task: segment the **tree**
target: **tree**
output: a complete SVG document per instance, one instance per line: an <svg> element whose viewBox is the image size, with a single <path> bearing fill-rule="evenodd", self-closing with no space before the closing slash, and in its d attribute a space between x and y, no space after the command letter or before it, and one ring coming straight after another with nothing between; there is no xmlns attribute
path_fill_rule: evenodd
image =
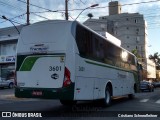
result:
<svg viewBox="0 0 160 120"><path fill-rule="evenodd" d="M131 52L138 58L140 58L140 54L139 56L137 49L133 49Z"/></svg>
<svg viewBox="0 0 160 120"><path fill-rule="evenodd" d="M88 13L87 15L90 19L94 16L93 15L92 13Z"/></svg>
<svg viewBox="0 0 160 120"><path fill-rule="evenodd" d="M149 59L153 60L154 61L156 65L156 69L160 69L160 54L157 52L152 55L149 55Z"/></svg>

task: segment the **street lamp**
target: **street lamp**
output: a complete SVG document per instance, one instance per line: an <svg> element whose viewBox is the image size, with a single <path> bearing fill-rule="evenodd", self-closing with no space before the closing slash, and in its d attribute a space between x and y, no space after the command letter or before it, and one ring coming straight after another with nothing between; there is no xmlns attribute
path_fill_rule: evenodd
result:
<svg viewBox="0 0 160 120"><path fill-rule="evenodd" d="M2 18L9 21L10 22L11 22L18 32L19 35L20 33L18 29L11 20L10 21L7 17L3 16L2 17Z"/></svg>
<svg viewBox="0 0 160 120"><path fill-rule="evenodd" d="M76 18L75 20L79 17L84 10L98 6L100 5L98 4L94 4L82 10Z"/></svg>

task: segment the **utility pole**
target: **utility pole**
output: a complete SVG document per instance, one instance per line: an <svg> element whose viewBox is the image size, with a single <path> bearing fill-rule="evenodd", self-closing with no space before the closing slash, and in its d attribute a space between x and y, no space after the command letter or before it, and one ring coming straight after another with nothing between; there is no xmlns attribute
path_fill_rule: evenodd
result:
<svg viewBox="0 0 160 120"><path fill-rule="evenodd" d="M29 16L30 15L29 8L29 0L27 0L27 25L31 24L30 23Z"/></svg>
<svg viewBox="0 0 160 120"><path fill-rule="evenodd" d="M68 1L70 0L65 0L65 19L68 20Z"/></svg>

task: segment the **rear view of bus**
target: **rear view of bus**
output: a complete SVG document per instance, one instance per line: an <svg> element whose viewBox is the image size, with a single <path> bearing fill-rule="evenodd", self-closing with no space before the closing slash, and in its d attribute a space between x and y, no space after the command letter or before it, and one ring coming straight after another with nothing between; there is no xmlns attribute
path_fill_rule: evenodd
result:
<svg viewBox="0 0 160 120"><path fill-rule="evenodd" d="M72 68L72 64L74 64L74 59L72 56L72 62L68 62L68 64L66 64L66 62L71 60L66 57L72 55L66 52L67 51L72 51L69 49L73 49L71 44L68 44L68 40L72 40L72 36L68 33L71 33L71 22L61 21L49 21L47 22L42 22L38 23L25 27L24 28L21 32L20 37L18 41L17 50L16 73L17 86L15 90L15 96L21 98L41 98L52 99L69 100L73 100L74 94L74 82L72 81L71 74ZM68 45L71 45L69 48Z"/></svg>

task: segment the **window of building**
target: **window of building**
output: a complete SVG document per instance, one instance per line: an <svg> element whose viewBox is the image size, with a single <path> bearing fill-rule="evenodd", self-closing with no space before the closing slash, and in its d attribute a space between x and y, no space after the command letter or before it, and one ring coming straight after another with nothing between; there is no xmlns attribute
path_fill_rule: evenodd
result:
<svg viewBox="0 0 160 120"><path fill-rule="evenodd" d="M126 27L127 30L129 30L129 27Z"/></svg>
<svg viewBox="0 0 160 120"><path fill-rule="evenodd" d="M118 22L115 22L114 26L115 24L115 27L118 27Z"/></svg>
<svg viewBox="0 0 160 120"><path fill-rule="evenodd" d="M140 34L139 33L139 28L137 28L136 31L136 35Z"/></svg>
<svg viewBox="0 0 160 120"><path fill-rule="evenodd" d="M126 18L126 21L129 21L129 18Z"/></svg>
<svg viewBox="0 0 160 120"><path fill-rule="evenodd" d="M138 35L136 38L136 43L139 43L140 39L140 37Z"/></svg>
<svg viewBox="0 0 160 120"><path fill-rule="evenodd" d="M117 31L114 31L114 34L117 35Z"/></svg>
<svg viewBox="0 0 160 120"><path fill-rule="evenodd" d="M9 44L1 44L1 51L0 49L1 53L0 54L3 55L15 55L16 53L16 43L13 43Z"/></svg>
<svg viewBox="0 0 160 120"><path fill-rule="evenodd" d="M112 32L113 34L114 30L112 27Z"/></svg>
<svg viewBox="0 0 160 120"><path fill-rule="evenodd" d="M135 23L138 23L138 21L139 20L135 19Z"/></svg>

